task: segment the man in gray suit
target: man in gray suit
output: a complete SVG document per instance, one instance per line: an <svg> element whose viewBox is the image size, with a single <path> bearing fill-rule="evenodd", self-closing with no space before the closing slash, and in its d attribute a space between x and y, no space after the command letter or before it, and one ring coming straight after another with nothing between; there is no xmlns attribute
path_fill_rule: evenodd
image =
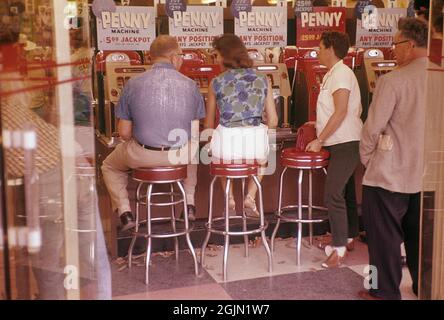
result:
<svg viewBox="0 0 444 320"><path fill-rule="evenodd" d="M422 188L425 118L427 46L428 29L426 23L414 18L400 19L399 30L394 38L393 47L398 65L397 69L379 78L369 110L368 118L364 126L360 146L361 160L366 169L363 181L362 215L367 234L370 265L377 268L377 288L372 288L368 291L362 291L358 294L364 299L401 299L399 287L402 276L401 242L405 243L408 267L413 280L413 291L417 294L418 274L420 195Z"/></svg>

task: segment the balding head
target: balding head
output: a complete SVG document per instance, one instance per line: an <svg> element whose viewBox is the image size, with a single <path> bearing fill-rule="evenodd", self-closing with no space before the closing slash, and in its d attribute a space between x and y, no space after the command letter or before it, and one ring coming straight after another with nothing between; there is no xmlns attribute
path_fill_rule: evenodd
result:
<svg viewBox="0 0 444 320"><path fill-rule="evenodd" d="M167 35L159 35L153 42L150 47L150 55L153 60L155 60L161 58L170 58L172 54L179 53L180 49L178 43L175 38Z"/></svg>

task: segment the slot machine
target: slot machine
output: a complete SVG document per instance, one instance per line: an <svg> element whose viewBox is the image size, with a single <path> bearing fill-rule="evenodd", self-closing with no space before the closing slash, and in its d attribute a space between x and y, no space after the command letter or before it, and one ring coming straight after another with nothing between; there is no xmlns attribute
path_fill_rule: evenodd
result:
<svg viewBox="0 0 444 320"><path fill-rule="evenodd" d="M198 87L201 94L204 96L205 105L207 100L208 89L211 83L212 79L221 73L221 67L217 64L200 64L184 63L181 67L180 71L181 73L195 81ZM200 130L204 129L203 128L203 121L201 121L200 126ZM218 123L218 119L216 119L216 123Z"/></svg>
<svg viewBox="0 0 444 320"><path fill-rule="evenodd" d="M248 54L249 56L253 61L256 64L264 63L265 62L265 58L263 54L257 49L253 49L255 48L251 49L246 49L248 50Z"/></svg>
<svg viewBox="0 0 444 320"><path fill-rule="evenodd" d="M351 47L348 52L348 56L352 58L352 69L353 69L359 85L361 97L362 113L361 118L364 122L367 116L368 104L368 100L366 97L368 96L367 81L364 64L364 57L365 49L355 47Z"/></svg>
<svg viewBox="0 0 444 320"><path fill-rule="evenodd" d="M321 65L317 57L318 53L314 48L313 49L300 51L295 62L295 75L293 91L294 111L293 123L297 128L308 121L316 121L316 108L317 100L324 75L327 73L327 68Z"/></svg>
<svg viewBox="0 0 444 320"><path fill-rule="evenodd" d="M117 130L117 120L115 117L115 108L119 100L124 87L130 79L148 70L152 66L146 65L129 65L125 62L108 62L106 65L106 74L107 80L105 83L106 93L105 97L109 103L105 105L106 136L111 137ZM114 56L110 55L111 59Z"/></svg>
<svg viewBox="0 0 444 320"><path fill-rule="evenodd" d="M291 96L291 90L287 67L284 63L278 63L274 64L258 64L253 66L258 72L266 75L270 82L273 90L273 96L275 103L279 120L278 125L279 128L286 128L290 129L289 120L289 100Z"/></svg>
<svg viewBox="0 0 444 320"><path fill-rule="evenodd" d="M183 55L183 63L188 64L207 64L211 61L209 61L209 56L205 54L203 50L183 50L182 57Z"/></svg>
<svg viewBox="0 0 444 320"><path fill-rule="evenodd" d="M397 66L396 60L386 60L382 51L378 49L371 49L364 52L364 63L366 78L366 82L367 96L365 97L369 106L371 102L372 95L376 86L377 79L384 74L390 72L396 68ZM363 111L365 114L365 120L368 113L368 109Z"/></svg>
<svg viewBox="0 0 444 320"><path fill-rule="evenodd" d="M188 64L206 64L211 62L211 55L205 51L200 49L198 50L182 50L183 63ZM150 55L149 51L145 51L143 52L144 62L146 64L152 64L151 56Z"/></svg>
<svg viewBox="0 0 444 320"><path fill-rule="evenodd" d="M114 114L114 109L119 99L123 88L130 78L146 71L150 67L142 64L142 60L137 52L99 52L96 57L95 62L95 76L97 84L97 92L98 98L94 99L97 101L96 120L96 126L102 137L107 142L112 141L116 131L116 120Z"/></svg>
<svg viewBox="0 0 444 320"><path fill-rule="evenodd" d="M179 71L186 76L194 80L199 88L200 91L206 101L206 96L208 93L208 88L210 84L212 79L221 73L220 66L215 64L186 64L184 63Z"/></svg>

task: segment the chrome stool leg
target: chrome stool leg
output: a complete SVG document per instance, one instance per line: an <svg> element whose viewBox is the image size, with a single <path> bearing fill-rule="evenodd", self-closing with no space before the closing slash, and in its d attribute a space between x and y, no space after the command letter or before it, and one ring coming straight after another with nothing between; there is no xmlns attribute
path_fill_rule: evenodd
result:
<svg viewBox="0 0 444 320"><path fill-rule="evenodd" d="M145 262L145 284L148 285L149 283L149 268L151 252L152 241L151 234L151 197L153 186L154 185L150 183L148 186L146 194L147 217L147 246Z"/></svg>
<svg viewBox="0 0 444 320"><path fill-rule="evenodd" d="M302 190L303 170L301 169L299 170L298 187L298 219L302 221ZM297 248L297 265L300 265L301 257L301 253L302 233L302 222L298 222L298 227Z"/></svg>
<svg viewBox="0 0 444 320"><path fill-rule="evenodd" d="M137 239L137 234L139 230L139 222L140 216L139 212L140 208L140 192L142 185L143 187L143 182L140 182L137 187L136 192L136 224L134 233L129 247L127 257L128 255L128 268L132 268L132 255L135 243Z"/></svg>
<svg viewBox="0 0 444 320"><path fill-rule="evenodd" d="M176 233L176 224L175 205L171 205L171 222L172 228L174 233ZM177 261L179 258L179 242L178 237L174 237L175 257ZM170 185L170 191L171 195L170 198L171 202L174 202L174 187L172 183ZM187 213L185 209L184 214L185 216Z"/></svg>
<svg viewBox="0 0 444 320"><path fill-rule="evenodd" d="M271 239L271 249L273 253L274 251L274 246L275 238L277 234L280 224L281 220L282 206L283 183L284 175L288 168L289 167L285 167L280 176L279 192L278 205L278 216L275 228L274 228Z"/></svg>
<svg viewBox="0 0 444 320"><path fill-rule="evenodd" d="M247 218L244 205L245 193L245 178L242 178L242 212L243 228L243 232L246 232L247 230ZM244 235L244 240L245 254L244 252L245 257L248 257L249 255L249 248L248 243L249 245L249 239L247 234Z"/></svg>
<svg viewBox="0 0 444 320"><path fill-rule="evenodd" d="M309 220L312 220L312 213L313 201L312 180L312 171L310 168L309 173L309 190L308 209L308 216ZM311 223L309 223L309 243L311 247L313 243L313 224Z"/></svg>
<svg viewBox="0 0 444 320"><path fill-rule="evenodd" d="M217 178L216 175L212 180L210 184L209 195L209 205L208 224L208 228L206 236L202 245L201 254L201 266L204 267L205 251L209 241L211 235L211 231L210 231L212 224L212 215L213 211L212 208L213 200L213 196L214 184Z"/></svg>
<svg viewBox="0 0 444 320"><path fill-rule="evenodd" d="M186 194L182 184L182 182L178 181L176 183L178 186L182 194L183 198L184 213L185 229L188 231L185 236L186 238L187 243L194 261L195 271L195 272L196 277L199 273L198 263L196 254L193 246L191 240L189 230L189 224L187 210L186 212L187 208Z"/></svg>
<svg viewBox="0 0 444 320"><path fill-rule="evenodd" d="M231 180L232 179L228 178L227 179L225 191L225 232L226 232L224 236L225 238L224 250L223 265L223 281L225 282L227 278L227 262L228 258L229 240L229 234L228 236L229 228L229 209L228 204L229 206L229 192L230 188Z"/></svg>
<svg viewBox="0 0 444 320"><path fill-rule="evenodd" d="M265 229L265 219L263 207L263 202L262 187L257 177L256 176L252 176L253 179L258 189L259 199L260 221L260 225L263 229L261 232L261 236L263 244L265 248L268 258L269 271L271 274L273 267L273 260L272 253L269 246L268 242L266 238Z"/></svg>

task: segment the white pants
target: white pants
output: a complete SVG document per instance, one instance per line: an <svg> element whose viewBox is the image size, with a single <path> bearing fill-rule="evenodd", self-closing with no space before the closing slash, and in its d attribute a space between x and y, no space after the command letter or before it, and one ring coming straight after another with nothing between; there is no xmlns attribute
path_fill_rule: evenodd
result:
<svg viewBox="0 0 444 320"><path fill-rule="evenodd" d="M258 126L253 126L229 128L220 125L214 130L211 142L211 151L214 158L229 160L252 159L263 160L267 158L269 151L268 128L266 125L261 124Z"/></svg>

